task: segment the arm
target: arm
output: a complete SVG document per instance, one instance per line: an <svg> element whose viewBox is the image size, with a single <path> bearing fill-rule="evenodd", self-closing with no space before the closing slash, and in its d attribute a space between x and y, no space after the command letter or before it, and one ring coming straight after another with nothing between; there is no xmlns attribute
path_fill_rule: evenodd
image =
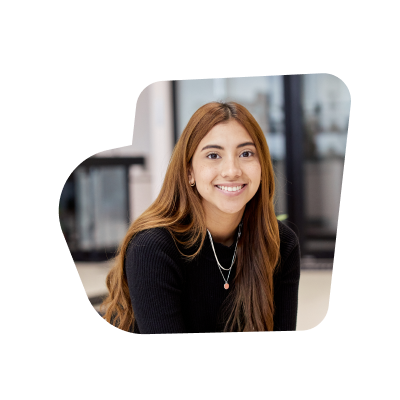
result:
<svg viewBox="0 0 400 400"><path fill-rule="evenodd" d="M159 229L153 229L142 233L133 239L128 248L125 261L125 267L131 300L136 324L141 334L156 333L185 333L185 327L182 314L181 299L183 280L179 267L176 262L176 251L174 242L167 231Z"/></svg>
<svg viewBox="0 0 400 400"><path fill-rule="evenodd" d="M275 304L274 327L274 331L287 331L296 330L298 302L298 294L300 274L300 248L296 239L296 242L287 256L282 260L281 264L278 268L275 279L275 291L274 296Z"/></svg>

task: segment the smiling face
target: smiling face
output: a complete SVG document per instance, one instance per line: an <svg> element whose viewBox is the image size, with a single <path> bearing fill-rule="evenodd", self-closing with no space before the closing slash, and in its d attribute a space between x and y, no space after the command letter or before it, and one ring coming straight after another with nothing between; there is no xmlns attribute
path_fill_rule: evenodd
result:
<svg viewBox="0 0 400 400"><path fill-rule="evenodd" d="M260 185L261 175L261 167L256 148L251 137L243 126L233 119L225 123L218 124L212 128L206 136L202 139L193 156L191 167L189 171L189 180L192 185L194 181L198 191L202 198L202 203L206 216L223 217L227 214L242 215L246 204L250 201L257 191Z"/></svg>

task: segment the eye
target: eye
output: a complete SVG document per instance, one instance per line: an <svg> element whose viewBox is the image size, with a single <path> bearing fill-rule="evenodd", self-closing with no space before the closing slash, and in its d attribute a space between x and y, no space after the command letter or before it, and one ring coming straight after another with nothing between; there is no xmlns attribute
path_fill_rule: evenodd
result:
<svg viewBox="0 0 400 400"><path fill-rule="evenodd" d="M214 158L209 158L209 156L215 155L219 157L220 156L216 153L209 153L211 154L207 154L207 158L210 160L217 160L217 158L213 157ZM251 156L243 157L244 158L249 158L254 155L255 154L251 151L244 151L241 155L245 154L246 153L250 153L251 155Z"/></svg>
<svg viewBox="0 0 400 400"><path fill-rule="evenodd" d="M216 153L211 153L207 155L207 158L215 160L216 159L220 158L220 156Z"/></svg>
<svg viewBox="0 0 400 400"><path fill-rule="evenodd" d="M243 155L245 153L250 153L251 155L255 154L251 151L245 151L240 155ZM246 156L248 157L244 157L247 158L252 157L250 156Z"/></svg>

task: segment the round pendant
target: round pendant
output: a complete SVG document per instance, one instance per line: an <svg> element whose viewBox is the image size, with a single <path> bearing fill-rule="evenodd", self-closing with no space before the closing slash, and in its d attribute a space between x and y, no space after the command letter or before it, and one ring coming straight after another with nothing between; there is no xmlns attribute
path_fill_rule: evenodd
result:
<svg viewBox="0 0 400 400"><path fill-rule="evenodd" d="M225 283L224 286L225 289L228 289L229 288L229 284L227 283Z"/></svg>

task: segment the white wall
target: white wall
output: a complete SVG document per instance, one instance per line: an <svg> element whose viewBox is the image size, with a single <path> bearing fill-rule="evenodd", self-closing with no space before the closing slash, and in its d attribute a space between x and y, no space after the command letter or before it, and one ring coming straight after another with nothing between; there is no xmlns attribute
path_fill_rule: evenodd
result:
<svg viewBox="0 0 400 400"><path fill-rule="evenodd" d="M171 86L171 82L162 81L154 83L145 89L149 90L150 104L149 108L150 114L150 130L150 145L151 149L150 164L150 168L152 180L152 192L151 190L152 202L157 197L160 191L171 156L173 148L173 115Z"/></svg>
<svg viewBox="0 0 400 400"><path fill-rule="evenodd" d="M129 191L131 200L130 209L131 219L135 219L154 201L160 190L173 149L173 131L172 86L171 82L156 82L145 88L140 95L137 102L135 117L132 113L132 125L134 120L133 140L131 145L104 151L95 155L97 157L124 157L145 156L146 168L139 166L131 166L129 175L130 185Z"/></svg>

